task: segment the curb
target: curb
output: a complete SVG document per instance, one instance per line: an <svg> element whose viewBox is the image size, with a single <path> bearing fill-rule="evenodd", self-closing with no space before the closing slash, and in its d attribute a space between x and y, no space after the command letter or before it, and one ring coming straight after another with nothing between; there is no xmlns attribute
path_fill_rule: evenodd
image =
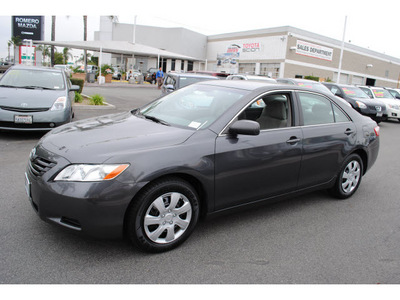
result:
<svg viewBox="0 0 400 300"><path fill-rule="evenodd" d="M113 109L117 108L115 106L104 101L103 103L106 105L79 105L73 104L74 109ZM90 98L90 96L84 94L80 94L85 97Z"/></svg>

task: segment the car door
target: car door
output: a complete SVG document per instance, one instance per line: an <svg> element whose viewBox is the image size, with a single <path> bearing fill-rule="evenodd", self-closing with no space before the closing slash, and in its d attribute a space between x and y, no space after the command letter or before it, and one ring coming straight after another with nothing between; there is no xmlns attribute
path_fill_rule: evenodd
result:
<svg viewBox="0 0 400 300"><path fill-rule="evenodd" d="M302 132L300 127L294 125L292 98L291 92L262 96L247 106L237 118L255 121L260 124L260 134L255 136L243 135L231 136L227 134L221 134L216 138L215 163L215 209L218 210L262 199L296 190L301 161ZM269 117L266 113L268 109L273 107L269 102L273 100L283 101L286 106L284 110L278 108L277 118L265 119ZM284 115L279 117L280 112Z"/></svg>
<svg viewBox="0 0 400 300"><path fill-rule="evenodd" d="M356 127L348 116L332 101L327 97L321 94L306 92L298 92L297 95L302 116L303 152L303 156L299 180L299 189L316 185L327 183L335 177L346 156L354 149L356 142Z"/></svg>

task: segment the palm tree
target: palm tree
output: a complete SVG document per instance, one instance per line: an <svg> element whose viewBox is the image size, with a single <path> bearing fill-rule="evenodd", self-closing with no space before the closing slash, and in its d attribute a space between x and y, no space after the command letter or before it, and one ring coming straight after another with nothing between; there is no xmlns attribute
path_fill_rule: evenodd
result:
<svg viewBox="0 0 400 300"><path fill-rule="evenodd" d="M73 57L71 53L69 52L70 48L65 47L64 49L63 47L63 55L64 63L65 65L68 61L68 57L71 58L72 61Z"/></svg>
<svg viewBox="0 0 400 300"><path fill-rule="evenodd" d="M14 61L15 63L16 48L22 45L22 41L20 37L18 36L13 36L10 41L8 41L9 46L13 45L14 55Z"/></svg>
<svg viewBox="0 0 400 300"><path fill-rule="evenodd" d="M55 30L56 16L52 16L52 20L51 35L51 41L55 41ZM55 48L53 44L51 47L51 66L54 66L54 50Z"/></svg>
<svg viewBox="0 0 400 300"><path fill-rule="evenodd" d="M83 16L84 30L84 41L87 41L87 16L85 15ZM84 53L84 69L86 73L87 67L87 51L85 48Z"/></svg>
<svg viewBox="0 0 400 300"><path fill-rule="evenodd" d="M45 63L46 57L50 57L51 55L50 51L51 47L47 45L41 45L36 48L41 51L42 51L43 62L45 66Z"/></svg>
<svg viewBox="0 0 400 300"><path fill-rule="evenodd" d="M11 41L8 41L8 54L7 61L10 61L10 48L12 44Z"/></svg>

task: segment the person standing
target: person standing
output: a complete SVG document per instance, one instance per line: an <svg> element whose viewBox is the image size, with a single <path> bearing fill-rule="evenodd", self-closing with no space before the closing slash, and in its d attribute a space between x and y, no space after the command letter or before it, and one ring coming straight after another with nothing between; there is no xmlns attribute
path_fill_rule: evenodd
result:
<svg viewBox="0 0 400 300"><path fill-rule="evenodd" d="M156 74L156 78L158 89L161 89L161 87L163 80L164 74L161 67L160 67Z"/></svg>

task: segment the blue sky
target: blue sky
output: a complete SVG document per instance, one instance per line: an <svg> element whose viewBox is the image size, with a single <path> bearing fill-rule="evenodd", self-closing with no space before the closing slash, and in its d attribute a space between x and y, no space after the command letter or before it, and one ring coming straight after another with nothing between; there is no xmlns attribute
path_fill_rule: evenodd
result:
<svg viewBox="0 0 400 300"><path fill-rule="evenodd" d="M39 0L34 2L25 0L20 0L18 6L25 9L16 11L15 7L2 9L0 17L0 58L7 56L7 43L11 35L11 15L46 15L45 39L50 40L51 15L57 15L56 40L63 41L83 40L82 14L88 15L89 27L88 39L93 39L93 32L99 30L99 15L118 15L120 23L133 23L135 14L137 18L137 24L171 27L184 27L208 35L282 26L289 25L337 39L342 40L345 16L347 16L347 23L345 40L359 46L400 58L399 18L400 2L383 0L379 1L361 1L357 0L347 1L339 0L333 1L304 1L296 0L276 1L234 0L226 1L206 0L198 1L164 0L140 1L134 0L105 1L85 1L71 0L55 8L54 2Z"/></svg>

